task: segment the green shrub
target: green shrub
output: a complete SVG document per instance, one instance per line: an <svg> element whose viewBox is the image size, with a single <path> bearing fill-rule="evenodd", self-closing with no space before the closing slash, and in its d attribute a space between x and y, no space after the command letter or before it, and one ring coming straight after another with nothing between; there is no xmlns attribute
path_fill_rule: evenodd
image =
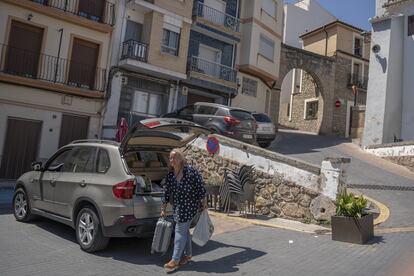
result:
<svg viewBox="0 0 414 276"><path fill-rule="evenodd" d="M207 178L206 185L209 186L222 186L223 178L216 174L214 174L212 175Z"/></svg>
<svg viewBox="0 0 414 276"><path fill-rule="evenodd" d="M362 196L356 196L352 193L348 194L346 190L343 191L338 197L336 203L336 215L339 216L356 217L361 218L364 214L364 210L367 206L367 199L366 199Z"/></svg>

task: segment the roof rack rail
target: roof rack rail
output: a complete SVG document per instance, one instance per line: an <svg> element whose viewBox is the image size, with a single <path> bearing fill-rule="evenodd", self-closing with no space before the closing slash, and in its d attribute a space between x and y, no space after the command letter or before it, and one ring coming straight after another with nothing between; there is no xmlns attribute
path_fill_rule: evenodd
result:
<svg viewBox="0 0 414 276"><path fill-rule="evenodd" d="M98 143L105 144L118 145L119 143L115 141L110 140L94 139L83 139L79 140L75 140L70 143L72 144L89 143Z"/></svg>

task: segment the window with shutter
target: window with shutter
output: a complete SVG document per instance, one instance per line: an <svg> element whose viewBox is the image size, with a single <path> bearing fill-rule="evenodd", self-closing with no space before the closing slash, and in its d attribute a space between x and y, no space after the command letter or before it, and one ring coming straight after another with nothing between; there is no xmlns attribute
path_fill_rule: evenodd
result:
<svg viewBox="0 0 414 276"><path fill-rule="evenodd" d="M272 61L274 61L274 48L275 46L274 41L261 34L260 36L259 53L260 54L268 59Z"/></svg>
<svg viewBox="0 0 414 276"><path fill-rule="evenodd" d="M262 0L262 10L266 12L269 15L275 18L276 16L276 9L277 5L276 0Z"/></svg>
<svg viewBox="0 0 414 276"><path fill-rule="evenodd" d="M35 78L37 77L41 48L43 37L43 29L38 27L23 23L13 20L11 24L10 32L7 50L7 55L5 69L6 73L14 74L26 77Z"/></svg>
<svg viewBox="0 0 414 276"><path fill-rule="evenodd" d="M139 23L129 20L127 20L126 30L125 35L124 41L132 40L136 41L141 42L141 37L143 25Z"/></svg>
<svg viewBox="0 0 414 276"><path fill-rule="evenodd" d="M93 89L95 88L95 79L97 63L99 51L99 45L94 43L79 39L75 38L73 42L72 53L70 63L69 76L68 80L68 84L82 88Z"/></svg>

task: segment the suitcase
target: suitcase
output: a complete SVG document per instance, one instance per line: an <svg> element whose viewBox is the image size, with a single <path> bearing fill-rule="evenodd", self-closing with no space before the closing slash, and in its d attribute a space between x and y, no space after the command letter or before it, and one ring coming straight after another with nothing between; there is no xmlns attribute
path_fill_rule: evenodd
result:
<svg viewBox="0 0 414 276"><path fill-rule="evenodd" d="M169 221L164 218L160 218L157 223L156 226L153 238L151 249L151 254L158 253L166 254L167 250L168 250L173 232L173 223Z"/></svg>

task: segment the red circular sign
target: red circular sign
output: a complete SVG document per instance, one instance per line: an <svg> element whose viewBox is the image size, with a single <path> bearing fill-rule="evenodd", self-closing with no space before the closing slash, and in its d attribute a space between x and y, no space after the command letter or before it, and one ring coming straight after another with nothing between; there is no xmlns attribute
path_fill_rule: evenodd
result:
<svg viewBox="0 0 414 276"><path fill-rule="evenodd" d="M217 138L213 136L209 136L206 143L206 148L210 155L214 155L219 151L220 145L219 147L219 142Z"/></svg>
<svg viewBox="0 0 414 276"><path fill-rule="evenodd" d="M340 106L341 108L341 101L339 100L338 99L335 103L335 107L339 108Z"/></svg>

